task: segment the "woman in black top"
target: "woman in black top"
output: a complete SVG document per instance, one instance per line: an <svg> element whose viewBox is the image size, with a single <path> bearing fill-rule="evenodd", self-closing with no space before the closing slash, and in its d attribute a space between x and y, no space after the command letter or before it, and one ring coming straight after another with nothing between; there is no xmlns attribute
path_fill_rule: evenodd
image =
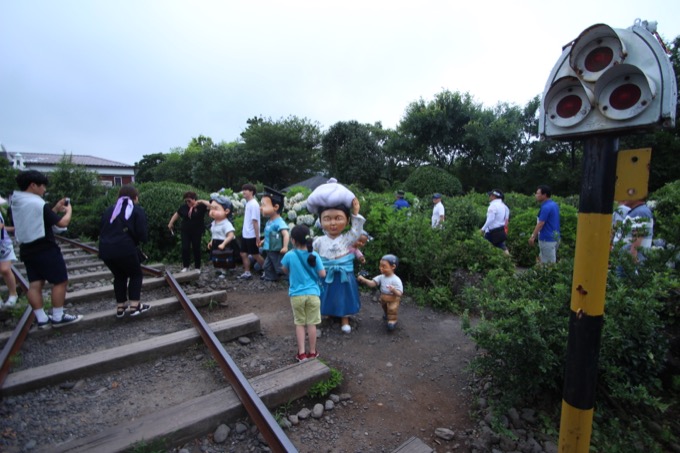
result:
<svg viewBox="0 0 680 453"><path fill-rule="evenodd" d="M140 303L142 282L143 278L140 259L139 243L147 241L148 236L147 217L143 208L137 205L138 199L138 192L136 188L126 185L119 190L119 197L115 205L108 208L102 216L99 243L99 256L111 271L114 276L114 291L117 303L117 311L116 316L120 318L124 317L128 308L128 300L130 316L136 316L151 309L149 305Z"/></svg>
<svg viewBox="0 0 680 453"><path fill-rule="evenodd" d="M174 235L174 225L181 217L181 251L183 268L181 272L187 272L190 264L191 250L193 255L195 269L200 270L202 254L201 242L205 229L205 216L209 207L209 202L204 200L198 200L195 192L190 191L183 194L184 202L173 215L169 222L168 227L171 233Z"/></svg>

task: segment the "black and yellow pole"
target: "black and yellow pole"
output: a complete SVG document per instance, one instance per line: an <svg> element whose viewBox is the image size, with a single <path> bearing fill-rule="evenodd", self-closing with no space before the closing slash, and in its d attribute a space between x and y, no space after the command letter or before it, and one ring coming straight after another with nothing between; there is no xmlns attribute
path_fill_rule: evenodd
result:
<svg viewBox="0 0 680 453"><path fill-rule="evenodd" d="M605 294L610 246L611 224L615 185L618 137L596 136L586 139L584 146L584 156L582 182L580 196L573 277L571 295L571 305L560 430L559 453L588 453L590 444L601 334L603 323Z"/></svg>
<svg viewBox="0 0 680 453"><path fill-rule="evenodd" d="M647 195L651 149L637 149L618 152L618 137L596 136L586 140L584 144L584 157L577 230L575 257L571 296L571 305L558 452L563 453L588 453L590 445L600 344L603 321L611 232L613 200L642 199Z"/></svg>

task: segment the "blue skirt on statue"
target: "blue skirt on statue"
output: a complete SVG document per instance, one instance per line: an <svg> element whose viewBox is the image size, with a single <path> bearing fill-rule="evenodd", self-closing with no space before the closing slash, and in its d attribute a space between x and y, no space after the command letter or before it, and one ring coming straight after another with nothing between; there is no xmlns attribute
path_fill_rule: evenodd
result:
<svg viewBox="0 0 680 453"><path fill-rule="evenodd" d="M359 296L358 286L354 272L354 255L350 254L338 259L332 260L322 259L327 274L323 284L323 289L321 299L321 315L343 317L358 313L361 306Z"/></svg>

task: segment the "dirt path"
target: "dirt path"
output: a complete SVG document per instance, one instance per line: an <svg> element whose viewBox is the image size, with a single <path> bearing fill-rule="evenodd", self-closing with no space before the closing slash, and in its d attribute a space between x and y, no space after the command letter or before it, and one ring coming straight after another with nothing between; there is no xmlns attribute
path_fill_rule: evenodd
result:
<svg viewBox="0 0 680 453"><path fill-rule="evenodd" d="M352 334L341 333L339 324L327 319L322 325L318 348L324 361L342 372L345 381L334 393L349 393L352 401L326 413L329 417L305 422L288 430L291 441L303 451L355 452L391 451L412 436L418 437L437 451L468 451L460 438L449 441L434 438L435 428L447 428L459 433L470 432L473 426L469 414L472 397L468 389L469 373L465 370L474 352L474 345L462 332L459 317L416 307L411 303L402 303L397 331L390 333L386 332L380 306L371 293L362 293L362 310L352 321ZM266 350L292 362L296 350L292 315L286 290L241 293L242 288L235 288L237 292L229 293L230 311L239 314L252 311L260 317L263 331L268 342L279 338L278 346L262 346ZM290 404L288 410L293 414L303 407L311 408L315 401L304 400Z"/></svg>

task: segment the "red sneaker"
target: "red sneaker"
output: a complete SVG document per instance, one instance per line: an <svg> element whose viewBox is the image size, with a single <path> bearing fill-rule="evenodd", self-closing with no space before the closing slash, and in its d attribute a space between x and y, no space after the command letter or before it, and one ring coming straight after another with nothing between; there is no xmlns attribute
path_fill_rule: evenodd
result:
<svg viewBox="0 0 680 453"><path fill-rule="evenodd" d="M317 351L315 352L311 352L306 354L306 358L309 359L314 359L319 357L319 352Z"/></svg>
<svg viewBox="0 0 680 453"><path fill-rule="evenodd" d="M295 355L295 358L297 362L302 362L306 360L307 360L308 356L307 354L303 353Z"/></svg>

